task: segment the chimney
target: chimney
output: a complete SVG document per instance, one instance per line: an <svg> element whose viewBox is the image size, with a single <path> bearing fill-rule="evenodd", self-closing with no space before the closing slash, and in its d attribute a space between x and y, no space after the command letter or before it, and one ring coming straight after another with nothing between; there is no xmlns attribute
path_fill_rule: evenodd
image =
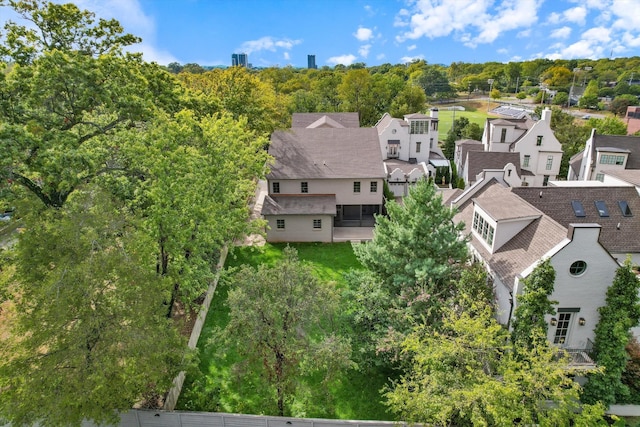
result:
<svg viewBox="0 0 640 427"><path fill-rule="evenodd" d="M430 109L430 117L436 119L438 118L438 108L434 108L436 107Z"/></svg>
<svg viewBox="0 0 640 427"><path fill-rule="evenodd" d="M549 108L545 108L542 112L542 120L548 122L550 125L551 120L551 116L552 112Z"/></svg>

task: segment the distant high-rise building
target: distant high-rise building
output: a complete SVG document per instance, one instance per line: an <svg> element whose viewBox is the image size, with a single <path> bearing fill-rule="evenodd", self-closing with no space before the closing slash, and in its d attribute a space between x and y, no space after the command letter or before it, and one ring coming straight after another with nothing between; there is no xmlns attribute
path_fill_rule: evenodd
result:
<svg viewBox="0 0 640 427"><path fill-rule="evenodd" d="M237 66L248 67L248 59L247 54L243 53L239 54L235 53L233 54L232 55L232 66Z"/></svg>
<svg viewBox="0 0 640 427"><path fill-rule="evenodd" d="M316 61L315 59L315 55L308 55L308 68L311 69L317 69Z"/></svg>

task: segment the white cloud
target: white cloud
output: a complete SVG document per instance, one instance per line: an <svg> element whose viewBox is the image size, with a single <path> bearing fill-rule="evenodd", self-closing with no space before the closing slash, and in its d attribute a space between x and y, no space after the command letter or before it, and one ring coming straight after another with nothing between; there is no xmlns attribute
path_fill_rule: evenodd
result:
<svg viewBox="0 0 640 427"><path fill-rule="evenodd" d="M615 20L612 26L613 28L635 32L640 32L640 15L638 12L640 9L640 0L614 0L609 10L615 16Z"/></svg>
<svg viewBox="0 0 640 427"><path fill-rule="evenodd" d="M452 35L469 47L475 47L479 44L491 43L506 31L522 29L527 29L537 22L537 13L542 0L504 0L496 6L492 0L422 0L414 3L414 9L410 11L404 9L400 11L396 17L396 26L407 26L411 29L396 36L396 41L401 43L407 40L413 40L425 37L432 39Z"/></svg>
<svg viewBox="0 0 640 427"><path fill-rule="evenodd" d="M561 39L565 39L569 37L571 34L572 29L567 26L565 26L554 30L550 33L550 37L555 38Z"/></svg>
<svg viewBox="0 0 640 427"><path fill-rule="evenodd" d="M497 50L497 53L502 54L506 54L504 55L508 54L508 49L504 48L501 48Z"/></svg>
<svg viewBox="0 0 640 427"><path fill-rule="evenodd" d="M265 50L274 52L279 49L290 50L294 46L301 43L301 40L281 39L282 40L275 39L269 36L265 36L257 40L248 41L244 42L238 50L240 52L249 54L260 51Z"/></svg>
<svg viewBox="0 0 640 427"><path fill-rule="evenodd" d="M386 58L386 55L383 53L376 55L376 59L379 61L380 61Z"/></svg>
<svg viewBox="0 0 640 427"><path fill-rule="evenodd" d="M405 56L401 58L400 59L401 63L410 63L418 60L422 60L424 59L424 55L419 55L415 56Z"/></svg>
<svg viewBox="0 0 640 427"><path fill-rule="evenodd" d="M587 11L585 7L579 6L580 7L575 7L564 11L563 14L564 18L569 22L581 25L585 25L585 19L587 15Z"/></svg>
<svg viewBox="0 0 640 427"><path fill-rule="evenodd" d="M557 24L561 22L561 18L562 18L561 14L555 12L551 12L553 13L550 13L547 19L547 22L551 24Z"/></svg>
<svg viewBox="0 0 640 427"><path fill-rule="evenodd" d="M416 49L417 47L418 46L414 44L412 45L411 45L407 47L407 51L412 51Z"/></svg>
<svg viewBox="0 0 640 427"><path fill-rule="evenodd" d="M590 42L591 43L605 43L611 41L611 30L607 28L603 27L594 27L582 33L582 39Z"/></svg>
<svg viewBox="0 0 640 427"><path fill-rule="evenodd" d="M528 29L521 31L516 34L516 37L521 38L529 38L531 35L531 29Z"/></svg>
<svg viewBox="0 0 640 427"><path fill-rule="evenodd" d="M360 56L366 59L368 57L371 47L370 43L366 45L363 45L360 47L358 52Z"/></svg>
<svg viewBox="0 0 640 427"><path fill-rule="evenodd" d="M581 25L584 25L587 14L587 8L583 6L580 6L572 8L559 12L551 12L547 18L547 23L554 25L568 22Z"/></svg>
<svg viewBox="0 0 640 427"><path fill-rule="evenodd" d="M345 65L350 65L354 63L357 58L355 55L351 54L345 54L347 55L343 55L331 57L327 60L327 63L332 65L336 65L340 64Z"/></svg>
<svg viewBox="0 0 640 427"><path fill-rule="evenodd" d="M487 0L462 0L454 1L432 0L425 0L416 3L413 13L405 10L401 11L395 19L403 25L408 25L411 30L395 37L397 41L402 42L408 39L417 39L424 37L432 38L447 36L454 32L462 31L468 26L475 25L475 23L488 17L486 11L491 2Z"/></svg>
<svg viewBox="0 0 640 427"><path fill-rule="evenodd" d="M477 44L486 43L491 43L497 39L503 32L523 28L527 28L534 24L537 20L537 11L541 4L536 0L516 0L514 1L504 1L498 8L498 14L492 17L490 21L481 21L479 26L481 30L480 34L471 42L467 44L474 48Z"/></svg>
<svg viewBox="0 0 640 427"><path fill-rule="evenodd" d="M373 36L373 32L370 28L359 27L357 31L353 34L356 39L360 41L366 41L370 40Z"/></svg>
<svg viewBox="0 0 640 427"><path fill-rule="evenodd" d="M283 54L283 58L288 61L289 59L290 61L290 56L289 52L285 51Z"/></svg>

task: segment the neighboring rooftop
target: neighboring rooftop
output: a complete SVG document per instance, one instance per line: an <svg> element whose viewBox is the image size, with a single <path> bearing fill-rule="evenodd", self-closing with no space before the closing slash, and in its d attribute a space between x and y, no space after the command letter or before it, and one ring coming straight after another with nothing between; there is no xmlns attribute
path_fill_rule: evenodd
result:
<svg viewBox="0 0 640 427"><path fill-rule="evenodd" d="M640 213L640 198L635 188L631 186L625 187L598 186L590 187L549 187L525 187L512 188L511 191L527 201L566 228L572 223L596 223L601 225L600 243L611 253L640 252L640 221L638 217ZM579 202L584 211L584 216L578 216L575 210L576 203L572 204L573 200ZM624 203L628 210L622 211L620 202Z"/></svg>
<svg viewBox="0 0 640 427"><path fill-rule="evenodd" d="M324 120L327 123L335 122L346 128L360 128L359 115L357 112L347 112L345 113L293 113L292 118L292 128L306 128L315 123L317 128L320 122Z"/></svg>
<svg viewBox="0 0 640 427"><path fill-rule="evenodd" d="M466 156L468 156L466 161L469 180L474 181L477 175L484 170L489 169L503 169L509 162L515 166L518 176L521 176L520 159L520 154L516 152L496 152L474 151L469 151Z"/></svg>

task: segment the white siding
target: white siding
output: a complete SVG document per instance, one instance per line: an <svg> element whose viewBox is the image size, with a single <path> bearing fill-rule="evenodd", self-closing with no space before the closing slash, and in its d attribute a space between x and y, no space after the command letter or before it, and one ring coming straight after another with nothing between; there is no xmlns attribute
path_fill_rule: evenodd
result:
<svg viewBox="0 0 640 427"><path fill-rule="evenodd" d="M589 228L574 228L573 240L551 258L551 263L555 270L556 276L554 291L550 297L551 301L558 301L556 308L580 308L579 312L572 315L570 332L564 347L573 348L586 348L587 339L594 340L594 329L599 319L598 308L605 304L606 291L613 281L618 264L598 242L599 232L599 227ZM571 264L579 260L587 262L587 270L581 276L573 276L568 272ZM552 343L556 328L550 324L548 338ZM586 320L586 324L582 327L577 323L580 316ZM548 321L553 317L557 318L557 314L553 316L546 316Z"/></svg>

